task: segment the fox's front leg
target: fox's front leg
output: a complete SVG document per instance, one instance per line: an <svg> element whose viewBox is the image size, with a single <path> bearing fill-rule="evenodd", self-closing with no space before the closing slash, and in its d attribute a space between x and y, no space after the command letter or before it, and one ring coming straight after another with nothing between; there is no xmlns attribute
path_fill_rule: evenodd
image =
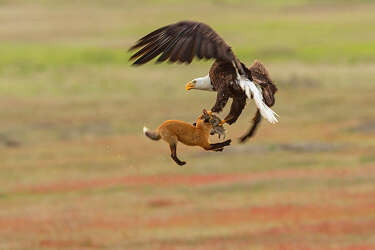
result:
<svg viewBox="0 0 375 250"><path fill-rule="evenodd" d="M211 150L216 150L224 147L230 145L231 141L231 139L225 141L224 142L212 144L210 144Z"/></svg>
<svg viewBox="0 0 375 250"><path fill-rule="evenodd" d="M186 162L184 161L179 160L176 153L176 143L171 143L170 146L171 153L171 157L177 164L181 166L186 164Z"/></svg>
<svg viewBox="0 0 375 250"><path fill-rule="evenodd" d="M222 151L222 148L226 146L230 145L231 141L231 139L225 141L220 143L208 144L204 146L204 149L208 150L217 151Z"/></svg>
<svg viewBox="0 0 375 250"><path fill-rule="evenodd" d="M217 149L211 150L217 152L222 152L224 148L221 148Z"/></svg>

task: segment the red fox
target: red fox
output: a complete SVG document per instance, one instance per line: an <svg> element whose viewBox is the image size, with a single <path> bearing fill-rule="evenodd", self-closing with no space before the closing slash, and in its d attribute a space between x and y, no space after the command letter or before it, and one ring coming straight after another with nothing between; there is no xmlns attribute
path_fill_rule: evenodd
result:
<svg viewBox="0 0 375 250"><path fill-rule="evenodd" d="M149 131L145 126L143 130L146 136L153 140L158 140L162 139L168 143L170 147L171 153L171 158L180 166L187 163L178 159L176 151L176 148L178 141L186 145L193 146L199 146L206 150L222 151L224 147L230 145L231 141L230 139L223 142L219 143L210 144L208 140L211 130L213 126L211 122L212 114L203 109L203 112L198 118L195 126L189 123L183 121L175 120L168 120L162 123L159 127L155 132Z"/></svg>

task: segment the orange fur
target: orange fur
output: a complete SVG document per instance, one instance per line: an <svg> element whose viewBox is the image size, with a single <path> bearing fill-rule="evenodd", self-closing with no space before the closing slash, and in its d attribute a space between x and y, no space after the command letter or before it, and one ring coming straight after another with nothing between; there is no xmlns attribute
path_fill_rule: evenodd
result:
<svg viewBox="0 0 375 250"><path fill-rule="evenodd" d="M151 139L156 140L162 139L167 142L170 146L172 159L179 165L183 165L187 162L180 161L177 157L176 152L176 146L178 142L182 143L189 146L199 146L206 150L222 151L224 147L230 144L231 140L228 140L222 143L210 144L208 140L212 126L210 122L212 115L205 110L203 110L203 114L199 116L196 122L195 126L189 123L183 121L175 120L168 120L162 123L159 127L155 132L150 132L146 128L144 134Z"/></svg>

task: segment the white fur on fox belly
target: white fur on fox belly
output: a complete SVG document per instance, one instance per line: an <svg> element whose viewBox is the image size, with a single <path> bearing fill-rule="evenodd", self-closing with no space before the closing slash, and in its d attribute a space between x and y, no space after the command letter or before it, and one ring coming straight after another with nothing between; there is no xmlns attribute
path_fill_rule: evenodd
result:
<svg viewBox="0 0 375 250"><path fill-rule="evenodd" d="M276 113L263 102L263 98L262 93L254 83L248 79L240 75L238 81L240 86L245 92L248 98L251 99L251 93L253 96L253 98L256 105L260 111L261 115L272 124L277 123L278 121L276 117L278 114Z"/></svg>

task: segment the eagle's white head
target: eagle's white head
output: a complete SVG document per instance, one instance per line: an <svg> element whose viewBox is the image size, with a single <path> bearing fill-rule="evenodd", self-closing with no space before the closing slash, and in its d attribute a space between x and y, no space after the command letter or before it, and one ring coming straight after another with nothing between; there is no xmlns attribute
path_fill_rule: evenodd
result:
<svg viewBox="0 0 375 250"><path fill-rule="evenodd" d="M186 90L195 89L211 91L214 91L214 89L211 83L211 81L209 75L206 76L194 79L188 83L186 84L185 88Z"/></svg>

